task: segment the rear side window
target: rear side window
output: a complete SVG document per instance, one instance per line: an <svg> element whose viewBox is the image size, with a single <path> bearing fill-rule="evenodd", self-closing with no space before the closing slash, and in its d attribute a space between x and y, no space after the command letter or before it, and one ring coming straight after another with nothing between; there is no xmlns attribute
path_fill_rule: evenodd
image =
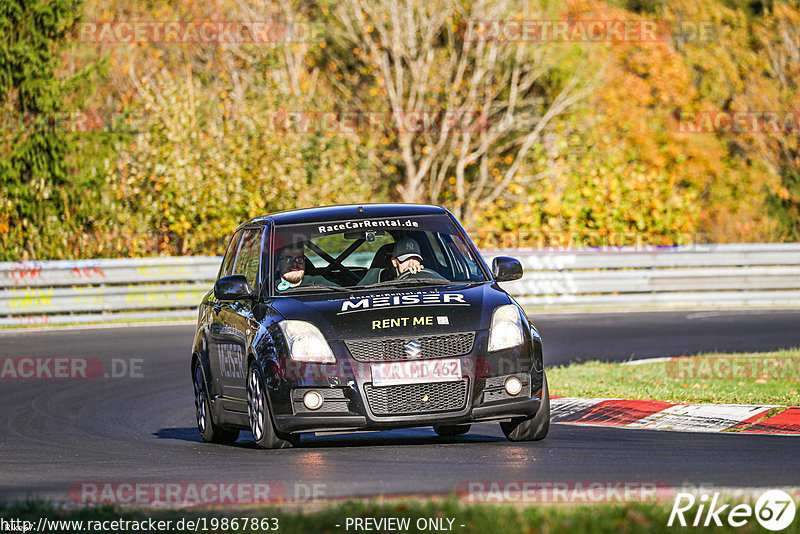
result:
<svg viewBox="0 0 800 534"><path fill-rule="evenodd" d="M234 234L228 246L220 271L219 277L223 277L232 274L233 265L238 249L239 241L243 232L242 229Z"/></svg>
<svg viewBox="0 0 800 534"><path fill-rule="evenodd" d="M235 266L233 270L233 274L241 274L246 277L250 288L255 289L259 267L262 230L261 228L252 228L244 230L236 259Z"/></svg>

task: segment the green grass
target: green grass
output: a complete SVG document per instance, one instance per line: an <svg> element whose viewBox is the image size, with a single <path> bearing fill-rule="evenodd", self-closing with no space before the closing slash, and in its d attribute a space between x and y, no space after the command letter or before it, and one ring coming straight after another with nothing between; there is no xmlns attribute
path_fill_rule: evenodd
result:
<svg viewBox="0 0 800 534"><path fill-rule="evenodd" d="M371 500L297 505L290 507L268 506L215 509L123 509L111 507L60 509L44 503L25 503L0 508L0 518L29 520L35 524L39 518L70 520L142 520L148 518L173 521L204 518L209 528L213 517L278 518L279 533L334 533L359 532L352 527L346 529L346 518L377 518L390 517L411 518L411 528L405 532L436 532L416 529L416 521L421 518L436 518L453 519L452 532L457 533L597 533L655 533L688 530L666 525L673 503L648 503L573 505L523 505L465 504L452 497L445 499L408 499L389 501ZM721 517L725 526L712 531L746 533L763 531L754 517L742 528L733 528L724 523L725 515ZM783 533L800 533L800 521L795 520ZM273 532L265 530L253 530L249 528L228 529L229 532ZM217 528L210 528L206 532L222 532L227 531ZM174 526L164 531L177 531ZM392 530L374 530L380 532Z"/></svg>
<svg viewBox="0 0 800 534"><path fill-rule="evenodd" d="M704 354L668 362L658 362L629 365L610 363L591 362L554 367L547 370L551 396L592 397L657 400L686 403L707 403L766 404L800 406L800 371L800 349L795 348L776 352L728 354Z"/></svg>

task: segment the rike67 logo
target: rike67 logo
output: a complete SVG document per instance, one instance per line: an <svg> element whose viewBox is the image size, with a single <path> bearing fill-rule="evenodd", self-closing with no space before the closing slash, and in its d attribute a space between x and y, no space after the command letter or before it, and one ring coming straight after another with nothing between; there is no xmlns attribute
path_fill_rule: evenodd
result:
<svg viewBox="0 0 800 534"><path fill-rule="evenodd" d="M758 523L764 528L771 531L780 531L791 525L795 517L796 509L795 502L791 496L782 490L769 490L760 496L753 507L749 504L738 504L733 506L729 503L724 504L720 503L720 494L716 491L711 498L706 494L702 494L698 497L694 494L682 492L677 494L666 526L679 525L685 527L689 525L695 527L721 526L725 523L732 527L742 527L755 517Z"/></svg>

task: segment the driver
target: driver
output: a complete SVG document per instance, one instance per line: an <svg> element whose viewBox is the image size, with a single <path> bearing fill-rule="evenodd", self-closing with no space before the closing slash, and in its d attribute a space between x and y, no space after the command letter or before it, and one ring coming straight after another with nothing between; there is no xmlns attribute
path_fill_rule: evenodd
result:
<svg viewBox="0 0 800 534"><path fill-rule="evenodd" d="M302 246L298 245L291 245L281 249L277 262L277 272L279 276L279 280L277 286L277 291L284 291L287 289L301 285L304 279L305 271L305 259Z"/></svg>
<svg viewBox="0 0 800 534"><path fill-rule="evenodd" d="M407 272L413 275L418 273L424 269L423 260L418 243L413 238L404 238L395 243L392 253L391 262L394 267L398 277Z"/></svg>

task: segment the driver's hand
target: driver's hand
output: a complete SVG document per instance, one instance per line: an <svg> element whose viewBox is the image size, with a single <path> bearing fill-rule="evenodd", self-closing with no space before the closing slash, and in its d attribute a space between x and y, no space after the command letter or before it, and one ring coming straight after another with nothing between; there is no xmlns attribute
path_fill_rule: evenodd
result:
<svg viewBox="0 0 800 534"><path fill-rule="evenodd" d="M412 258L408 260L409 265L407 270L412 274L416 274L423 270L424 266L416 258Z"/></svg>

